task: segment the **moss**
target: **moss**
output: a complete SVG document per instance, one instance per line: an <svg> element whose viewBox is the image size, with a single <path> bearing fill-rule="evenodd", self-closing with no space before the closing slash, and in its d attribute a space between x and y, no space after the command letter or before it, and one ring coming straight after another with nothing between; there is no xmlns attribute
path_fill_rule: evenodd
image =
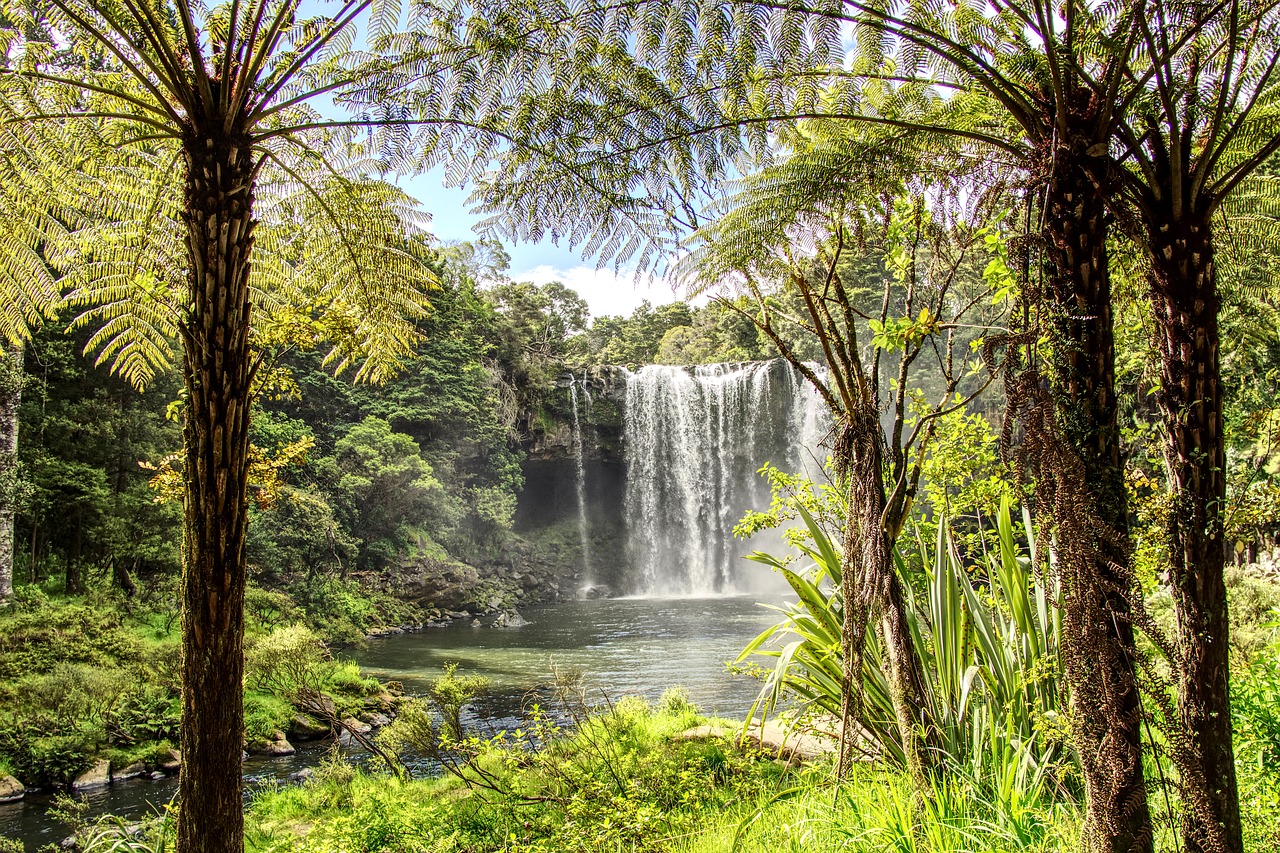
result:
<svg viewBox="0 0 1280 853"><path fill-rule="evenodd" d="M268 740L272 739L275 732L286 729L294 714L294 708L285 700L271 694L257 691L245 691L244 702L245 738L250 742Z"/></svg>

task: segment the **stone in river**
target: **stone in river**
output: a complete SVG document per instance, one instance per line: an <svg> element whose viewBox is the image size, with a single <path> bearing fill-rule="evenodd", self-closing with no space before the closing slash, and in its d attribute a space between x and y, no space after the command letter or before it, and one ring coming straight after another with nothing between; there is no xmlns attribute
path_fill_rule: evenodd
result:
<svg viewBox="0 0 1280 853"><path fill-rule="evenodd" d="M93 789L109 785L111 780L110 771L110 760L102 759L97 761L88 769L75 778L71 785L72 789L78 791Z"/></svg>
<svg viewBox="0 0 1280 853"><path fill-rule="evenodd" d="M295 754L296 749L289 743L283 731L275 731L271 740L251 742L247 747L247 751L252 754L267 756L283 756Z"/></svg>
<svg viewBox="0 0 1280 853"><path fill-rule="evenodd" d="M140 777L146 773L146 765L140 761L136 761L123 768L117 770L113 769L111 776L112 782L123 781Z"/></svg>
<svg viewBox="0 0 1280 853"><path fill-rule="evenodd" d="M4 775L0 777L0 803L5 802L10 802L22 799L25 794L25 787L19 780L12 776Z"/></svg>
<svg viewBox="0 0 1280 853"><path fill-rule="evenodd" d="M309 715L303 714L296 714L289 725L288 735L291 739L302 741L316 740L328 736L331 732L330 725L318 721Z"/></svg>

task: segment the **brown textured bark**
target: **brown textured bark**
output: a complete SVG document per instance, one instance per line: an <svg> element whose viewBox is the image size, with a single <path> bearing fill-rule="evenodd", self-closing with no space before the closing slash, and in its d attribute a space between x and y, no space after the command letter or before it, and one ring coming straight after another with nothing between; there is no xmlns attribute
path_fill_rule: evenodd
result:
<svg viewBox="0 0 1280 853"><path fill-rule="evenodd" d="M23 349L19 347L10 348L0 344L0 405L0 601L8 600L13 590L13 563L15 550L14 533L18 439L19 415L23 377Z"/></svg>
<svg viewBox="0 0 1280 853"><path fill-rule="evenodd" d="M885 500L883 438L877 410L870 404L862 410L845 413L846 423L838 448L849 456L844 460L847 506L842 562L842 595L844 602L842 648L845 670L843 718L856 721L862 713L861 680L863 651L874 612L879 612L886 659L888 679L907 767L918 778L931 773L935 749L934 726L927 712L922 666L909 634L905 596L892 559L893 543L884 526ZM846 738L840 759L841 775L850 768L855 738Z"/></svg>
<svg viewBox="0 0 1280 853"><path fill-rule="evenodd" d="M253 227L252 158L248 138L242 134L190 131L183 142L187 168L184 215L190 258L190 312L183 325L184 377L188 397L184 428L185 490L183 558L182 689L183 716L177 840L180 853L243 853L243 816L241 786L243 649L248 451L248 408L252 369L248 335L250 314L249 274Z"/></svg>
<svg viewBox="0 0 1280 853"><path fill-rule="evenodd" d="M1202 791L1188 790L1183 831L1187 851L1243 851L1229 701L1228 611L1224 575L1226 559L1222 511L1226 500L1225 453L1222 390L1220 380L1218 314L1220 307L1209 215L1178 220L1172 214L1148 224L1153 261L1149 278L1161 361L1161 388L1158 398L1168 436L1166 459L1175 500L1169 526L1170 582L1175 605L1180 718L1193 746L1192 761L1198 765L1183 771Z"/></svg>
<svg viewBox="0 0 1280 853"><path fill-rule="evenodd" d="M1128 510L1117 418L1113 324L1107 248L1106 198L1086 170L1085 140L1062 143L1053 152L1045 210L1051 297L1057 320L1055 393L1062 436L1079 457L1084 482L1073 486L1090 504L1081 510L1097 514L1087 543L1061 543L1066 549L1079 548L1080 558L1060 559L1064 593L1064 673L1070 685L1075 733L1087 794L1086 842L1095 850L1124 853L1154 849L1142 760L1141 705L1135 670L1134 638L1128 597Z"/></svg>

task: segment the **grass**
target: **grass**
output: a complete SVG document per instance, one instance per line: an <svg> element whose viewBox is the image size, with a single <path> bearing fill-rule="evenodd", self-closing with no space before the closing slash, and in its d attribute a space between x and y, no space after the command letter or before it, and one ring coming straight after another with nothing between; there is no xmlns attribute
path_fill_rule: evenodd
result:
<svg viewBox="0 0 1280 853"><path fill-rule="evenodd" d="M725 739L686 740L679 733L708 721L687 708L655 708L637 700L625 700L536 752L492 746L477 752L470 785L456 777L406 781L358 770L336 760L327 761L306 785L265 791L256 797L248 813L248 840L261 853L394 851L550 853L556 851L651 853L702 853L804 851L833 848L855 851L1051 851L1074 849L1078 813L1074 804L1005 802L974 785L955 783L918 797L908 780L875 767L861 768L839 788L833 787L828 763L791 768L762 753L738 750Z"/></svg>

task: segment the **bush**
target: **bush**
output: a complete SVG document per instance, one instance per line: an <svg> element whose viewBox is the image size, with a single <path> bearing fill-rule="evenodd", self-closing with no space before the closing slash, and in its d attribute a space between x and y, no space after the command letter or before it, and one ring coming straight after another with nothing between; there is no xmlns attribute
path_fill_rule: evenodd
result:
<svg viewBox="0 0 1280 853"><path fill-rule="evenodd" d="M1245 829L1247 848L1258 851L1280 849L1280 633L1273 629L1269 645L1252 659L1251 664L1233 678L1231 703L1236 737L1236 751L1243 825Z"/></svg>
<svg viewBox="0 0 1280 853"><path fill-rule="evenodd" d="M273 695L249 691L244 696L244 719L245 737L248 742L272 740L275 732L286 729L294 714L293 706L285 700Z"/></svg>
<svg viewBox="0 0 1280 853"><path fill-rule="evenodd" d="M0 754L18 779L27 785L39 787L65 785L90 766L90 756L96 745L91 736L72 726L60 725L51 720L25 719L20 721L7 721L0 731Z"/></svg>
<svg viewBox="0 0 1280 853"><path fill-rule="evenodd" d="M179 697L169 691L155 685L142 684L127 692L119 698L105 719L107 734L115 745L131 745L144 742L165 740L174 741L178 739L181 709Z"/></svg>

